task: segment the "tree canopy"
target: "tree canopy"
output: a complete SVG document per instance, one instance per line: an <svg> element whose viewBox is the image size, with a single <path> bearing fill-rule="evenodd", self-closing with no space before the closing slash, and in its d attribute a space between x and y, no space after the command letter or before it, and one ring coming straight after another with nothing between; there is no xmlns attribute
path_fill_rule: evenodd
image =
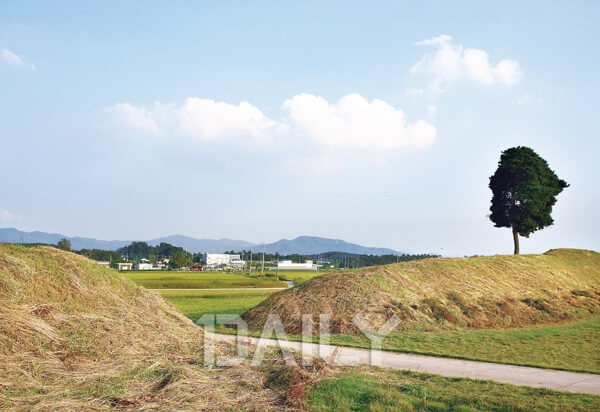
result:
<svg viewBox="0 0 600 412"><path fill-rule="evenodd" d="M545 160L530 148L521 146L503 150L496 172L490 178L489 187L493 192L490 209L491 213L489 217L496 227L507 227L512 228L515 254L519 254L519 235L526 237L537 230L552 225L554 221L551 215L552 208L557 201L556 197L565 188L569 186L566 182L558 177Z"/></svg>
<svg viewBox="0 0 600 412"><path fill-rule="evenodd" d="M67 251L71 251L71 243L68 239L62 238L57 243L57 248L63 250Z"/></svg>
<svg viewBox="0 0 600 412"><path fill-rule="evenodd" d="M174 269L178 269L183 267L187 267L191 266L193 262L192 261L187 253L183 251L178 251L174 253L174 254L171 258L169 264L170 267Z"/></svg>

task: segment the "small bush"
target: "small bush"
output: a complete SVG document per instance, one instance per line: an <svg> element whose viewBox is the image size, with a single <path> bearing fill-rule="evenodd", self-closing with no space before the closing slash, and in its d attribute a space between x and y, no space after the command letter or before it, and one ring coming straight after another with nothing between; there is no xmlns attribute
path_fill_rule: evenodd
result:
<svg viewBox="0 0 600 412"><path fill-rule="evenodd" d="M422 303L426 305L431 309L432 315L436 320L443 321L453 321L454 319L453 313L438 299L433 298L423 299Z"/></svg>
<svg viewBox="0 0 600 412"><path fill-rule="evenodd" d="M549 313L550 314L554 312L553 310L547 301L543 299L539 299L525 298L520 301L524 303L528 306L543 312Z"/></svg>

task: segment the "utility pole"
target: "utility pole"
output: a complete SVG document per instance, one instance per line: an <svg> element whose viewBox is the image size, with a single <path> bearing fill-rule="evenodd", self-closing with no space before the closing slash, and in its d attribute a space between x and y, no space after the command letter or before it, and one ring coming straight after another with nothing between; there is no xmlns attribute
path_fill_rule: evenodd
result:
<svg viewBox="0 0 600 412"><path fill-rule="evenodd" d="M265 246L263 242L263 248L262 259L261 276L261 277L264 276L264 266L265 250Z"/></svg>

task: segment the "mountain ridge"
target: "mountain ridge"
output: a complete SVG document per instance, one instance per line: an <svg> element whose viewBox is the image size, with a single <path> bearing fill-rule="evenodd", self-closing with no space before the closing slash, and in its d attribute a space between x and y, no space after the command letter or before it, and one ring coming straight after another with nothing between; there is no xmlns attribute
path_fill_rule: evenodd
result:
<svg viewBox="0 0 600 412"><path fill-rule="evenodd" d="M282 239L272 243L258 244L242 240L225 238L217 239L201 239L179 234L174 234L143 241L154 247L162 242L169 243L175 246L182 247L190 252L221 253L230 250L251 250L256 253L263 252L284 255L294 254L309 255L330 252L343 252L347 253L380 255L389 254L400 255L404 253L389 248L373 247L368 247L338 239L332 239L314 236L299 236L293 239ZM76 236L67 236L62 234L37 231L29 232L21 231L15 228L0 228L0 243L31 243L56 244L59 240L64 238L70 240L73 250L88 249L116 250L133 242L135 240L101 240L93 238Z"/></svg>
<svg viewBox="0 0 600 412"><path fill-rule="evenodd" d="M251 250L254 252L260 252L264 251L271 254L278 253L281 255L297 254L304 255L311 255L329 252L341 252L357 254L370 254L375 255L394 254L398 255L403 253L388 248L372 247L364 246L338 239L333 239L303 235L290 240L286 239L282 239L269 244L255 246Z"/></svg>

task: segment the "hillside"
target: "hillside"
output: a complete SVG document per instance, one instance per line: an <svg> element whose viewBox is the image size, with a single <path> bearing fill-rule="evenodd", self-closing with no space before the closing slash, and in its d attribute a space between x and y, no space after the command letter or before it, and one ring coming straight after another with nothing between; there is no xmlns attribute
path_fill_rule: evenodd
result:
<svg viewBox="0 0 600 412"><path fill-rule="evenodd" d="M397 255L402 254L392 249L372 247L367 247L337 239L333 239L311 236L301 236L291 240L284 239L263 245L258 245L247 241L223 238L224 239L201 239L180 235L170 235L145 241L150 245L155 246L163 242L168 243L194 253L222 253L229 250L239 251L244 250L251 250L257 253L264 251L271 254L279 253L281 255L297 254L304 255L318 254L328 252L341 252L357 254L376 255L392 254ZM101 240L83 237L71 237L61 234L36 231L32 232L21 231L14 228L0 228L0 243L13 243L54 244L64 238L68 239L71 243L73 250L89 249L110 250L116 250L131 243L134 240Z"/></svg>
<svg viewBox="0 0 600 412"><path fill-rule="evenodd" d="M81 237L71 237L57 233L50 233L38 231L28 232L23 231L13 228L0 228L0 243L16 243L51 244L55 244L60 240L64 238L68 239L75 250L88 249L115 250L132 242L129 241L117 240L99 240L91 238Z"/></svg>
<svg viewBox="0 0 600 412"><path fill-rule="evenodd" d="M190 252L197 253L201 252L206 253L222 253L229 250L241 250L248 249L255 245L249 242L241 240L225 239L198 239L181 235L172 235L153 239L146 242L153 246L155 246L163 242L171 244L176 246L181 247Z"/></svg>
<svg viewBox="0 0 600 412"><path fill-rule="evenodd" d="M243 315L252 329L261 329L269 313L280 314L288 332L299 333L301 329L301 314L312 314L317 326L319 313L332 314L332 331L338 333L357 333L351 321L355 314L362 313L373 326L379 326L394 314L402 320L399 329L410 330L476 329L543 324L577 318L600 312L600 254L592 251L565 249L551 250L542 255L500 256L462 258L437 258L366 268L327 275L313 279L298 287L275 294Z"/></svg>
<svg viewBox="0 0 600 412"><path fill-rule="evenodd" d="M174 310L157 295L123 279L116 273L80 256L48 247L31 247L0 245L0 409L31 410L96 410L117 407L121 409L190 410L239 410L251 405L257 410L281 408L280 394L264 387L264 372L244 366L219 370L208 370L202 366L202 330Z"/></svg>
<svg viewBox="0 0 600 412"><path fill-rule="evenodd" d="M265 245L258 245L253 247L252 251L257 253L265 251L266 253L273 254L278 253L282 255L298 254L303 255L309 255L330 252L342 252L355 254L378 255L390 254L397 255L402 253L388 248L367 247L337 239L331 239L313 236L300 236L292 240L284 239Z"/></svg>

